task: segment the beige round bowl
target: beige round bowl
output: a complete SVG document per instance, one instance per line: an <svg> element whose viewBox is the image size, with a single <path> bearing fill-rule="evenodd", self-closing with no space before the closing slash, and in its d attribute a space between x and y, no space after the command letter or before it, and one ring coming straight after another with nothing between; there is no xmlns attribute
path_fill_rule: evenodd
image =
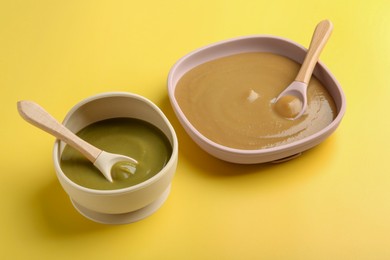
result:
<svg viewBox="0 0 390 260"><path fill-rule="evenodd" d="M306 138L284 145L271 148L252 150L246 150L230 148L216 143L210 140L199 132L186 117L182 111L175 97L175 89L178 82L185 73L195 67L203 63L222 57L240 53L251 52L268 52L287 57L301 64L306 54L306 49L300 45L292 41L278 37L263 35L250 36L231 39L212 44L194 51L180 59L171 69L168 78L168 91L171 104L175 113L183 127L192 139L203 149L210 154L216 157L229 162L247 164L286 160L300 154L304 151L317 145L323 141L336 130L342 119L346 108L346 104L345 97L340 85L335 78L323 63L319 62L314 70L314 74L325 86L333 98L337 108L337 113L333 122L318 132Z"/></svg>
<svg viewBox="0 0 390 260"><path fill-rule="evenodd" d="M166 165L161 171L151 178L139 184L126 188L115 190L97 190L83 187L71 181L63 172L60 166L60 160L65 144L61 141L56 141L54 145L53 156L55 169L59 180L62 186L69 196L76 209L83 215L88 218L97 222L109 224L122 224L137 221L150 215L158 209L164 202L169 194L171 182L176 169L178 157L178 141L174 130L170 123L163 113L157 106L147 99L141 96L135 94L120 92L110 92L96 95L83 100L72 108L65 118L63 122L72 132L77 132L89 124L106 119L118 117L127 117L139 119L146 121L157 127L166 135L170 142L172 147L172 155Z"/></svg>

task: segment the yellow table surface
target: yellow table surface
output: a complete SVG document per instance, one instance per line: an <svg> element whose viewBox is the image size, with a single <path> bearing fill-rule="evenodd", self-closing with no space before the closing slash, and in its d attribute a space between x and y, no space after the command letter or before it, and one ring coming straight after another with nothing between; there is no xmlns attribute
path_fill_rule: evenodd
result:
<svg viewBox="0 0 390 260"><path fill-rule="evenodd" d="M113 1L81 1L1 0L0 5L0 79L1 93L0 206L0 259L390 259L390 108L390 1L341 1L337 0L299 1L276 0L230 1L215 0ZM334 31L320 58L340 82L347 97L347 112L338 130L323 143L293 161L276 165L235 165L213 158L198 147L184 131L174 114L168 99L166 85L167 74L174 63L188 52L208 44L238 36L269 34L287 37L307 47L316 23L327 17L334 23ZM178 167L168 199L156 213L141 221L126 225L102 225L86 219L75 210L56 178L51 156L54 138L30 125L20 118L16 109L16 100L29 99L38 102L61 121L73 105L91 95L108 91L125 91L140 94L155 102L165 113L176 129L180 145Z"/></svg>

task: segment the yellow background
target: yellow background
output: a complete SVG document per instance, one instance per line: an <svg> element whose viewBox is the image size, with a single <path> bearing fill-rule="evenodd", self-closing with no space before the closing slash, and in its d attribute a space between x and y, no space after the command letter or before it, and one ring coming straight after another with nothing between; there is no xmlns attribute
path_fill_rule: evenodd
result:
<svg viewBox="0 0 390 260"><path fill-rule="evenodd" d="M0 193L0 259L390 259L390 112L390 1L334 0L300 1L278 0L230 0L82 1L0 0L0 132L1 136ZM343 87L347 98L347 112L338 130L325 142L292 161L277 165L234 165L215 159L198 148L186 134L173 113L167 96L166 81L170 67L185 54L204 45L238 36L257 34L270 34L289 38L307 47L316 23L327 17L334 23L334 31L321 57ZM56 179L51 157L54 138L26 123L17 115L16 100L29 99L38 102L60 120L74 104L91 95L106 91L126 91L140 94L152 100L163 110L176 129L180 145L179 162L169 199L155 214L137 223L126 225L101 225L88 220L77 213Z"/></svg>

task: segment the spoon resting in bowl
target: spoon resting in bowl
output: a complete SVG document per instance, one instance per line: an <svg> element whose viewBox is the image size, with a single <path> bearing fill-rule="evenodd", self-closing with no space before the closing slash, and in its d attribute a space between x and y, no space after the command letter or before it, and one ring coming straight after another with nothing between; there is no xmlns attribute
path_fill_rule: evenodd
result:
<svg viewBox="0 0 390 260"><path fill-rule="evenodd" d="M122 170L134 173L138 162L134 159L127 156L106 152L92 145L79 137L59 122L40 106L34 102L24 100L17 102L17 106L20 116L31 124L41 129L63 141L83 154L88 160L92 162L97 169L101 172L108 181L113 182L111 171L114 165L118 165Z"/></svg>
<svg viewBox="0 0 390 260"><path fill-rule="evenodd" d="M311 42L304 60L300 69L294 81L282 92L279 95L274 102L274 108L278 114L288 119L294 120L302 116L307 107L307 87L322 50L330 36L333 29L332 23L328 20L322 20L316 27L312 37Z"/></svg>

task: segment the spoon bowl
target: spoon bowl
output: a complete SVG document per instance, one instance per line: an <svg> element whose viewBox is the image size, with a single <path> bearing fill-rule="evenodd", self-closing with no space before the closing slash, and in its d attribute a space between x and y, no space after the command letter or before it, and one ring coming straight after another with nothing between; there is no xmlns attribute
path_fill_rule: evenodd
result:
<svg viewBox="0 0 390 260"><path fill-rule="evenodd" d="M138 163L136 160L127 156L106 152L90 144L79 137L59 122L40 106L32 101L22 100L24 101L18 101L17 106L19 113L22 117L24 119L31 124L41 129L63 141L80 152L95 165L108 181L113 182L111 171L112 167L118 162L127 162L134 167L133 172Z"/></svg>
<svg viewBox="0 0 390 260"><path fill-rule="evenodd" d="M281 107L277 110L280 115L288 119L295 120L302 116L306 110L307 106L307 87L322 50L330 36L333 29L332 23L328 20L322 20L316 27L312 37L310 45L302 65L294 81L283 91L279 95L274 102L274 107ZM285 103L285 97L292 97Z"/></svg>

